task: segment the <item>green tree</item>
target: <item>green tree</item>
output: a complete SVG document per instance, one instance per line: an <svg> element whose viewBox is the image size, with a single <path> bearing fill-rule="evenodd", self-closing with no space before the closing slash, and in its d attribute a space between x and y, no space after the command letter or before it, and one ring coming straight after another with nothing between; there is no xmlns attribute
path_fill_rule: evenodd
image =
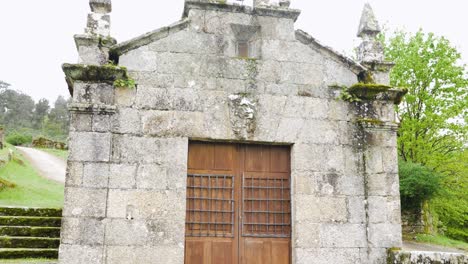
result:
<svg viewBox="0 0 468 264"><path fill-rule="evenodd" d="M443 226L440 230L452 237L467 240L468 218L468 188L467 184L468 170L468 155L466 150L468 133L468 76L465 65L461 63L461 55L450 43L445 37L438 37L431 33L427 34L421 31L414 34L396 32L387 39L384 33L381 37L384 44L387 59L397 63L390 76L392 86L408 88L409 92L400 106L396 110L401 123L398 141L399 154L403 160L424 165L418 169L409 163L403 161L400 167L402 202L402 208L414 207L413 198L422 199L426 212L432 212ZM440 175L437 196L424 195L428 193L434 194L435 180L433 171ZM418 195L412 198L414 194Z"/></svg>
<svg viewBox="0 0 468 264"><path fill-rule="evenodd" d="M11 87L11 85L1 80L0 81L0 89L7 89L10 85Z"/></svg>
<svg viewBox="0 0 468 264"><path fill-rule="evenodd" d="M44 120L44 118L48 115L50 107L49 105L49 101L46 99L41 99L36 103L33 116L33 127L40 130L42 128L42 124Z"/></svg>
<svg viewBox="0 0 468 264"><path fill-rule="evenodd" d="M385 54L387 59L397 63L391 73L391 86L408 88L409 92L400 106L397 107L397 113L401 123L398 146L400 155L404 160L422 164L437 169L454 155L462 150L466 141L468 133L467 123L462 120L468 116L468 88L467 71L461 61L461 55L450 43L445 37L438 37L431 33L427 34L421 31L414 34L410 34L399 31L386 40L384 35L383 40L385 47Z"/></svg>

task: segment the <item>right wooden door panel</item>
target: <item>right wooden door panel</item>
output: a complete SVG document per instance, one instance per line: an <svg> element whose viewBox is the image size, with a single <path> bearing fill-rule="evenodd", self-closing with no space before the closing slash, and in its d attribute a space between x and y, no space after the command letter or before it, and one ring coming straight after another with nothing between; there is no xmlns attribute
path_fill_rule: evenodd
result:
<svg viewBox="0 0 468 264"><path fill-rule="evenodd" d="M290 151L288 146L276 146L191 142L189 146L187 188L186 246L185 257L185 264L291 264L291 245L290 238L291 230L290 177Z"/></svg>

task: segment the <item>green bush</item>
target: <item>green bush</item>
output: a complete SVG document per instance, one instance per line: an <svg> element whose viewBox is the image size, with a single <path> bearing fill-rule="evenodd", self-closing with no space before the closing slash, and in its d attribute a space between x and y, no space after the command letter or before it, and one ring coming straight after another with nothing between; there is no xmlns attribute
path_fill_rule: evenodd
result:
<svg viewBox="0 0 468 264"><path fill-rule="evenodd" d="M430 169L421 165L400 160L399 165L400 187L401 202L403 210L420 210L424 201L428 201L436 195L441 185L441 179L439 175Z"/></svg>
<svg viewBox="0 0 468 264"><path fill-rule="evenodd" d="M32 136L18 133L10 133L6 138L6 142L7 142L12 145L17 146L28 144L30 144L32 141Z"/></svg>

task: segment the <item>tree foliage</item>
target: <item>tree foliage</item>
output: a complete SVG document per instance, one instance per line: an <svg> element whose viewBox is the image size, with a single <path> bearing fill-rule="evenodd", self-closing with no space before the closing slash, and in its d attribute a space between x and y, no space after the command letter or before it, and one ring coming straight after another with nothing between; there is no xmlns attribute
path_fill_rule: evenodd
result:
<svg viewBox="0 0 468 264"><path fill-rule="evenodd" d="M468 144L468 76L465 65L461 64L461 55L450 43L445 37L438 37L431 33L426 34L421 30L413 35L399 31L388 37L384 33L381 37L384 44L387 59L396 63L390 77L392 86L408 88L409 92L400 106L396 110L401 123L398 141L399 154L403 160L400 165L401 191L403 209L411 208L423 201L436 213L442 227L441 231L454 238L467 240L468 220L468 152L466 148ZM412 163L418 163L425 166L416 165Z"/></svg>
<svg viewBox="0 0 468 264"><path fill-rule="evenodd" d="M436 168L440 166L443 161L449 159L452 155L460 152L467 141L468 131L467 123L462 121L468 114L468 87L467 72L461 62L461 55L450 43L445 37L438 37L431 33L426 34L420 30L415 35L402 32L397 32L388 39L383 38L385 45L385 51L387 59L397 63L391 73L391 86L408 88L409 92L397 110L401 123L401 128L399 134L399 154L406 161L412 161Z"/></svg>
<svg viewBox="0 0 468 264"><path fill-rule="evenodd" d="M402 203L402 209L420 211L423 202L429 200L435 196L439 189L441 179L439 175L430 169L421 165L400 160L399 165L400 187L400 191Z"/></svg>
<svg viewBox="0 0 468 264"><path fill-rule="evenodd" d="M7 136L11 135L10 140L15 142L24 141L23 139L41 135L56 140L65 141L68 135L69 119L66 100L63 96L58 97L54 104L53 108L50 107L48 99L41 99L36 104L30 96L12 89L6 87L0 90L0 125L6 129ZM23 142L23 144L28 142Z"/></svg>

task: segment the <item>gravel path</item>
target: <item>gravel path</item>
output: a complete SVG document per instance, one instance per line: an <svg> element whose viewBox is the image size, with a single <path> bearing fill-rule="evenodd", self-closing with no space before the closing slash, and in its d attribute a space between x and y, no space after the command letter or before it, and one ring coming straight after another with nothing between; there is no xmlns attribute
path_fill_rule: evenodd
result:
<svg viewBox="0 0 468 264"><path fill-rule="evenodd" d="M435 252L456 253L462 253L467 254L467 252L458 249L445 247L441 246L425 244L417 243L416 242L404 241L403 246L403 250L410 251L426 251Z"/></svg>
<svg viewBox="0 0 468 264"><path fill-rule="evenodd" d="M50 154L43 151L31 148L21 147L17 147L18 151L25 156L25 157L32 165L34 167L38 170L43 177L63 183L65 182L66 166L66 162L63 160Z"/></svg>

